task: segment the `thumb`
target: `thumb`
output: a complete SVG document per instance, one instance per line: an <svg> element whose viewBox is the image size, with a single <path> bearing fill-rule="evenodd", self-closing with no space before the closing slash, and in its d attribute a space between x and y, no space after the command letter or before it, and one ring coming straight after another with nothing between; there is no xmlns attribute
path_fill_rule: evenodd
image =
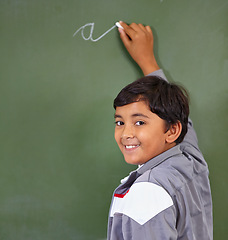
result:
<svg viewBox="0 0 228 240"><path fill-rule="evenodd" d="M118 28L120 35L120 37L122 41L126 48L128 48L131 42L131 41L126 33L123 29L119 28Z"/></svg>

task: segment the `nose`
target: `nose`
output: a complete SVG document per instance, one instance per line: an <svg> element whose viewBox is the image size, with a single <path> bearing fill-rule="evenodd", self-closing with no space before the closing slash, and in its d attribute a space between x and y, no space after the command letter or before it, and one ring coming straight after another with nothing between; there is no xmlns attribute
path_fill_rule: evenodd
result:
<svg viewBox="0 0 228 240"><path fill-rule="evenodd" d="M135 134L133 126L125 124L121 135L121 138L125 140L127 139L131 139L134 138Z"/></svg>

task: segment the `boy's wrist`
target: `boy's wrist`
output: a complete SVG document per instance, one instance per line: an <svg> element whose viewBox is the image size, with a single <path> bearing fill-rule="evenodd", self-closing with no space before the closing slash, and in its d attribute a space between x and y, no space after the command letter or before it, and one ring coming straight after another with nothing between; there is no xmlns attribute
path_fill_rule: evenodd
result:
<svg viewBox="0 0 228 240"><path fill-rule="evenodd" d="M160 68L156 62L151 64L147 63L149 64L145 64L142 66L140 66L141 69L144 75L145 76L151 73L160 69Z"/></svg>

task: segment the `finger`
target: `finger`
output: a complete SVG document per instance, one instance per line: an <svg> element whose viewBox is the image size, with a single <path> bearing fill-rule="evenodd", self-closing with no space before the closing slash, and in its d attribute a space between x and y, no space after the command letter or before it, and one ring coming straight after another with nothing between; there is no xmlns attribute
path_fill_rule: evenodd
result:
<svg viewBox="0 0 228 240"><path fill-rule="evenodd" d="M146 26L145 28L147 31L147 32L152 34L152 31L150 26Z"/></svg>
<svg viewBox="0 0 228 240"><path fill-rule="evenodd" d="M140 26L139 25L135 23L131 23L129 26L135 31L137 32L137 31L141 30Z"/></svg>
<svg viewBox="0 0 228 240"><path fill-rule="evenodd" d="M126 48L128 48L128 46L129 46L131 41L126 33L124 29L119 28L118 31L119 29L120 37L121 39Z"/></svg>
<svg viewBox="0 0 228 240"><path fill-rule="evenodd" d="M131 39L132 37L135 33L135 31L131 28L133 27L131 27L125 23L121 21L119 22L124 29L125 32Z"/></svg>
<svg viewBox="0 0 228 240"><path fill-rule="evenodd" d="M147 31L145 27L141 24L138 24L138 25L142 31L146 32Z"/></svg>

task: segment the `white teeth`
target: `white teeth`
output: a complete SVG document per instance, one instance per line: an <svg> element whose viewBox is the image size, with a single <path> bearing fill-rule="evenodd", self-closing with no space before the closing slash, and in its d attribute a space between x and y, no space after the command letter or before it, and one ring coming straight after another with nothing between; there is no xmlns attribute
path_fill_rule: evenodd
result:
<svg viewBox="0 0 228 240"><path fill-rule="evenodd" d="M127 146L128 145L124 146L127 148L125 149L130 149L140 146L138 145L129 145Z"/></svg>

